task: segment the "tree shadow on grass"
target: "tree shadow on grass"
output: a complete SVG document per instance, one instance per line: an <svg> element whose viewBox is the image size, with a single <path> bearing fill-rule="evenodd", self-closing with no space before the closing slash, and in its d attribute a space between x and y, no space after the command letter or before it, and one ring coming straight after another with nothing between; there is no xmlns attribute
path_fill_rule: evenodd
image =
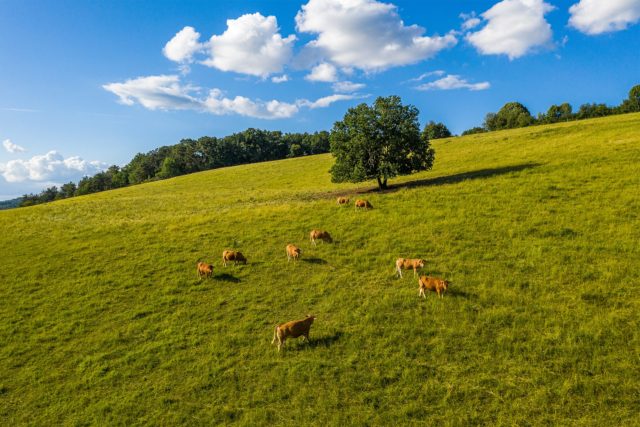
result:
<svg viewBox="0 0 640 427"><path fill-rule="evenodd" d="M312 264L322 265L327 264L327 261L323 259L315 257L311 257L313 258L301 258L302 261Z"/></svg>
<svg viewBox="0 0 640 427"><path fill-rule="evenodd" d="M229 273L221 273L214 276L213 275L213 279L228 282L234 283L238 283L242 281Z"/></svg>
<svg viewBox="0 0 640 427"><path fill-rule="evenodd" d="M394 184L389 184L387 189L379 191L378 187L357 190L356 193L368 193L379 192L384 193L397 191L403 188L410 188L434 186L459 183L468 180L489 178L495 176L522 171L540 166L540 163L530 162L522 164L493 168L482 169L450 175L411 181Z"/></svg>
<svg viewBox="0 0 640 427"><path fill-rule="evenodd" d="M467 292L462 290L451 287L445 292L445 298L447 295L456 298L473 299L477 299L477 295L472 293Z"/></svg>

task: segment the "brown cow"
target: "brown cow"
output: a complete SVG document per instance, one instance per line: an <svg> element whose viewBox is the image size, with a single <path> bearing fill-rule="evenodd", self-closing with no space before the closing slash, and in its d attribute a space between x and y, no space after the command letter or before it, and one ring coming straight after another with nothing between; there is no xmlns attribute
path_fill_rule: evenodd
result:
<svg viewBox="0 0 640 427"><path fill-rule="evenodd" d="M198 262L197 265L197 272L200 279L204 277L211 277L213 273L213 265L202 262Z"/></svg>
<svg viewBox="0 0 640 427"><path fill-rule="evenodd" d="M414 278L417 274L417 268L423 268L427 260L421 259L412 259L398 258L395 263L396 267L396 273L399 277L403 277L401 269L413 269L414 273Z"/></svg>
<svg viewBox="0 0 640 427"><path fill-rule="evenodd" d="M369 201L367 200L361 199L357 199L355 202L355 208L356 210L359 208L367 209L371 209L373 208Z"/></svg>
<svg viewBox="0 0 640 427"><path fill-rule="evenodd" d="M449 286L449 282L445 280L438 278L430 276L421 276L419 279L419 296L426 298L425 290L435 291L441 299L443 295Z"/></svg>
<svg viewBox="0 0 640 427"><path fill-rule="evenodd" d="M292 244L288 244L286 247L286 252L288 260L288 262L293 258L294 262L298 260L299 260L300 256L302 252L301 249L296 246Z"/></svg>
<svg viewBox="0 0 640 427"><path fill-rule="evenodd" d="M340 205L348 204L349 202L349 198L345 197L338 197L337 200L337 204Z"/></svg>
<svg viewBox="0 0 640 427"><path fill-rule="evenodd" d="M316 229L313 229L310 233L310 240L313 245L316 246L316 240L321 240L328 243L332 243L333 242L332 238L328 232Z"/></svg>
<svg viewBox="0 0 640 427"><path fill-rule="evenodd" d="M277 341L278 351L284 346L287 338L296 338L302 336L309 342L309 336L310 328L316 317L308 314L305 319L301 320L287 322L276 326L274 332L274 336L271 344Z"/></svg>
<svg viewBox="0 0 640 427"><path fill-rule="evenodd" d="M233 261L235 266L239 263L243 263L246 266L247 260L241 252L232 250L224 250L222 256L223 262L223 266L227 266L227 262L232 261Z"/></svg>

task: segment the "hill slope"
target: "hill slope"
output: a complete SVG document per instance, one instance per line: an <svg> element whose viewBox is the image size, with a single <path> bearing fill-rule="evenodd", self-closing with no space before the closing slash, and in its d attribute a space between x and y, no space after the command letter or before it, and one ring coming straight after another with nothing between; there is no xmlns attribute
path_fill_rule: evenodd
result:
<svg viewBox="0 0 640 427"><path fill-rule="evenodd" d="M335 205L335 196L374 186L329 183L330 157L325 155L223 169L27 208L0 212L0 343L0 424L219 424L393 424L398 422L460 425L468 423L618 425L634 421L640 409L639 327L640 279L640 113L435 141L436 163L432 171L394 180L391 192L365 194L375 208L367 213ZM427 258L426 271L449 278L454 284L444 299L420 299L412 272L396 280L392 265L397 256ZM317 316L309 345L292 340L281 355L270 344L274 325L313 312ZM247 266L221 268L220 255L224 248L238 248L250 259ZM329 230L337 242L312 248L306 234L314 227ZM215 279L199 282L194 269L199 259L215 262ZM284 248L288 242L298 243L305 251L299 265L287 264Z"/></svg>

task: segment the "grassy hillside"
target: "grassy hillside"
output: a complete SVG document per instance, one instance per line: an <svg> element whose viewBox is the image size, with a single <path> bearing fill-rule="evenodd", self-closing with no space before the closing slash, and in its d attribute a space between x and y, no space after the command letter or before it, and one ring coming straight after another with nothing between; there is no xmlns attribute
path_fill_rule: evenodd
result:
<svg viewBox="0 0 640 427"><path fill-rule="evenodd" d="M640 113L435 141L436 163L432 171L394 180L391 192L365 194L375 208L367 213L335 205L335 196L373 188L374 184L331 185L328 173L332 157L325 155L223 169L22 209L0 212L0 424L135 425L217 424L344 425L390 425L402 423L436 425L494 424L511 425L628 425L636 423L640 407ZM402 280L394 278L393 263L397 256L427 258L426 271L446 277L454 283L443 300L418 298L418 284L409 271ZM309 313L317 315L309 344L292 341L281 355L270 344L274 325ZM221 268L220 255L224 248L238 248L250 259L247 266ZM337 242L310 247L307 235L314 226L330 231ZM215 262L215 279L199 282L194 270L198 259ZM305 251L299 265L287 264L284 248L288 242L298 243Z"/></svg>

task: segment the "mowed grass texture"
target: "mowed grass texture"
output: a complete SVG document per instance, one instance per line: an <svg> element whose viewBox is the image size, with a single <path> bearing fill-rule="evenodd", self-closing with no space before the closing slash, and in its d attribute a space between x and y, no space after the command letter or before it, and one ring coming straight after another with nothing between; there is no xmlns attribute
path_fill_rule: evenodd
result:
<svg viewBox="0 0 640 427"><path fill-rule="evenodd" d="M335 196L373 188L374 184L330 184L331 156L325 155L222 169L23 209L0 212L0 425L7 425L341 425L637 425L640 412L640 114L433 141L437 159L432 171L395 179L390 192L357 194L370 200L375 209L365 212L335 205ZM426 272L444 277L453 283L442 301L432 293L418 299L418 282L408 270L402 280L393 277L396 257L427 258ZM307 313L316 315L309 344L291 339L280 355L270 343L275 324L304 317ZM221 252L228 248L243 251L250 263L222 268ZM307 236L312 227L329 230L336 242L312 247ZM198 281L194 264L200 260L215 263L214 279ZM285 244L294 242L304 250L299 264L286 263Z"/></svg>

